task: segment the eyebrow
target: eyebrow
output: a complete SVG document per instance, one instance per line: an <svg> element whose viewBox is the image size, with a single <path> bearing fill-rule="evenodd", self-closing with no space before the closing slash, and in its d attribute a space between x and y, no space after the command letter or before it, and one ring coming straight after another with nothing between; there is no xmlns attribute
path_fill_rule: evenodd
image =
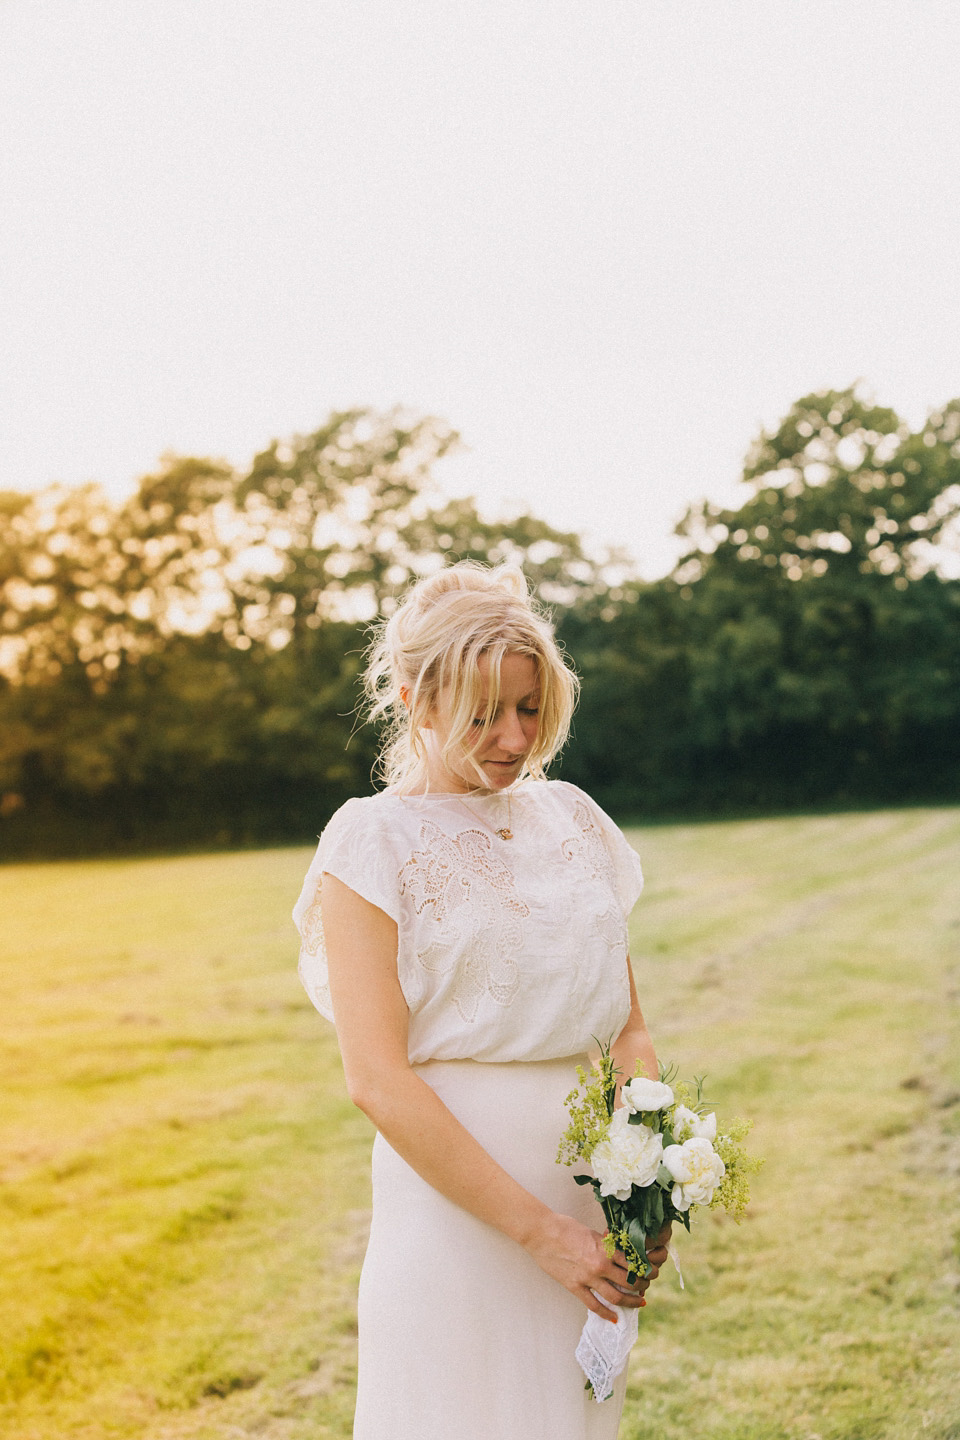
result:
<svg viewBox="0 0 960 1440"><path fill-rule="evenodd" d="M538 686L519 698L518 705L528 701L535 699L538 703L541 699L541 690ZM478 702L478 710L487 708L488 703L488 697L481 695Z"/></svg>

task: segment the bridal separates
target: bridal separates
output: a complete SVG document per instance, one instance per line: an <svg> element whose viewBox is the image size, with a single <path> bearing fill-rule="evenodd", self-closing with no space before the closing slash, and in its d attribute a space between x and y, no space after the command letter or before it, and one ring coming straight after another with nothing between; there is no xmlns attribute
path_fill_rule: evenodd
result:
<svg viewBox="0 0 960 1440"><path fill-rule="evenodd" d="M434 1191L378 1135L373 1152L373 1224L359 1294L359 1384L354 1440L615 1440L627 1376L621 1376L616 1394L600 1406L588 1396L574 1354L586 1313L582 1304L540 1269L522 1248ZM418 1071L463 1124L515 1179L553 1208L602 1229L602 1216L590 1189L575 1186L570 1170L555 1163L556 1144L566 1122L563 1100L576 1083L576 1057L567 1060L498 1064L458 1061L431 1062Z"/></svg>
<svg viewBox="0 0 960 1440"><path fill-rule="evenodd" d="M616 1037L630 1013L625 920L643 885L638 859L612 821L581 790L563 782L529 782L511 791L510 840L496 834L505 824L505 795L400 797L389 792L346 804L325 829L294 914L302 937L300 973L316 1008L331 1018L320 910L323 874L332 874L394 918L398 927L398 973L410 1014L409 1058L420 1076L504 1169L552 1208L601 1231L604 1219L590 1188L576 1186L571 1169L555 1164L559 1140L568 1122L564 1102L592 1043ZM574 1354L587 1311L577 1299L541 1270L519 1245L434 1191L378 1134L373 1146L373 1220L359 1291L359 1364L355 1440L616 1440L627 1377L601 1406L589 1396Z"/></svg>

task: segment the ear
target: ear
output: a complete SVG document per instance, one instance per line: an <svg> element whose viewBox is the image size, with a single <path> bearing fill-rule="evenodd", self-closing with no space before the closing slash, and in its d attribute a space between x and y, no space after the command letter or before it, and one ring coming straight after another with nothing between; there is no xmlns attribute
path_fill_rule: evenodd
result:
<svg viewBox="0 0 960 1440"><path fill-rule="evenodd" d="M399 692L401 701L409 713L411 694L410 688L406 686L401 686ZM422 723L421 729L433 729L432 719L429 716Z"/></svg>

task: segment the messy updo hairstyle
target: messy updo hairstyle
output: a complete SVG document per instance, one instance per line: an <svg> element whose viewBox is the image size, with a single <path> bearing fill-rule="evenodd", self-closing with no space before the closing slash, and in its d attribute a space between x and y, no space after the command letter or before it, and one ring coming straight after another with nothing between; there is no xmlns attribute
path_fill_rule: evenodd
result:
<svg viewBox="0 0 960 1440"><path fill-rule="evenodd" d="M448 733L440 753L445 765L474 765L478 789L488 789L486 777L469 752L481 744L498 711L501 661L507 653L531 657L537 667L540 697L537 735L522 772L540 780L567 738L578 691L578 680L557 646L551 626L529 591L523 571L512 563L491 567L463 560L413 584L400 601L394 614L376 630L364 678L370 719L386 718L387 728L378 764L379 778L401 794L427 785L427 752L424 726L439 711L441 696ZM482 679L477 661L486 655L488 695L482 708Z"/></svg>

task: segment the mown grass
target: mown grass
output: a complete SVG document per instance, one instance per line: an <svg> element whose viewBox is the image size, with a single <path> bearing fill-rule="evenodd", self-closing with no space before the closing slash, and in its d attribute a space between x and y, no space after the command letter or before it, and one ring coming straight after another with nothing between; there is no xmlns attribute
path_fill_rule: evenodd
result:
<svg viewBox="0 0 960 1440"><path fill-rule="evenodd" d="M9 867L0 870L2 929L0 1295L1 1433L17 1440L265 1438L349 1437L354 1376L354 1291L367 1225L369 1125L345 1101L333 1037L298 989L289 912L310 852L278 850L235 855ZM766 1156L749 1219L739 1228L711 1215L679 1246L687 1290L665 1271L642 1317L622 1440L959 1440L957 1365L960 1265L960 811L913 811L656 828L632 834L648 865L648 893L634 915L633 946L641 995L661 1053L708 1075L711 1095L726 1108L755 1116L754 1148Z"/></svg>

